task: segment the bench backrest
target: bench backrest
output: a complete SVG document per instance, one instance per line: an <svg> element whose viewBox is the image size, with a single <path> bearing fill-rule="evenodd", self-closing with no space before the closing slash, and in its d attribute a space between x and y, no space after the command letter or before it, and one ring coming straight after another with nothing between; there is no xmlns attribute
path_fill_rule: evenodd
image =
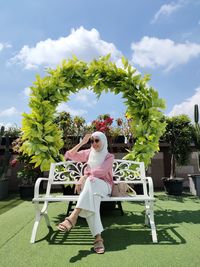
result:
<svg viewBox="0 0 200 267"><path fill-rule="evenodd" d="M79 180L80 177L83 176L85 167L87 166L87 163L84 163L72 161L64 161L66 162L52 163L51 165L49 175L49 182L53 184L57 184L58 183L63 182L66 184L68 182L73 183ZM144 163L142 162L138 162L127 160L123 160L115 159L113 165L113 174L114 180L119 181L117 182L124 181L130 182L136 180L145 180L145 170Z"/></svg>
<svg viewBox="0 0 200 267"><path fill-rule="evenodd" d="M52 163L51 165L49 175L48 187L51 187L52 184L72 184L76 183L83 174L84 173L84 169L88 163L84 163L72 161L64 161L66 162ZM126 182L131 183L138 183L143 184L143 189L145 194L146 192L146 180L144 163L142 162L138 162L127 160L115 159L113 165L113 176L114 180L118 183L126 181Z"/></svg>

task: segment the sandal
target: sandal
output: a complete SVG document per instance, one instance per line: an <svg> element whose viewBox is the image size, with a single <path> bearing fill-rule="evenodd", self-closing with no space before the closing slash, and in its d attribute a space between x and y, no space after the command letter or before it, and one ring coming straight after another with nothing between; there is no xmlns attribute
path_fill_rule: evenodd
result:
<svg viewBox="0 0 200 267"><path fill-rule="evenodd" d="M66 217L65 220L66 221L70 224L69 228L66 224L63 223L65 222L60 223L57 228L62 232L70 232L73 227L74 227L76 223L73 224L71 220L71 219L68 218L70 217Z"/></svg>
<svg viewBox="0 0 200 267"><path fill-rule="evenodd" d="M98 254L103 254L105 252L105 248L103 243L103 239L99 239L95 241L94 244L94 251Z"/></svg>

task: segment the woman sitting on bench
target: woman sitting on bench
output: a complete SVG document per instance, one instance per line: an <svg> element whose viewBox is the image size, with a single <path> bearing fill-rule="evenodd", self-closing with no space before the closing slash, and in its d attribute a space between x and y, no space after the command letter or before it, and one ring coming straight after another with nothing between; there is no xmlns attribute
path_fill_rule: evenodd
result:
<svg viewBox="0 0 200 267"><path fill-rule="evenodd" d="M94 245L94 249L96 253L100 254L104 253L105 249L101 235L103 228L100 216L100 208L101 198L110 195L112 190L113 182L112 170L113 166L113 162L114 156L108 152L108 145L106 136L101 132L95 132L92 134L86 134L82 141L72 149L66 152L65 159L70 159L79 162L87 162L87 166L84 171L84 176L80 178L78 183L75 187L75 192L80 194L77 204L74 210L63 222L58 225L58 229L64 232L69 231L75 226L78 216L86 218L89 227L92 234L95 238ZM89 149L77 151L85 144L90 140L91 142L91 148Z"/></svg>

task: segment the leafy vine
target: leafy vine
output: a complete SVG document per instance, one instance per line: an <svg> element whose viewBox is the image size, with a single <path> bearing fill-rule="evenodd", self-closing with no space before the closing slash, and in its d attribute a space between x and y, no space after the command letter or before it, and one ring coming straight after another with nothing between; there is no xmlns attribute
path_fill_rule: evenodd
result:
<svg viewBox="0 0 200 267"><path fill-rule="evenodd" d="M131 120L130 128L135 139L135 143L133 147L124 158L139 161L143 161L147 167L153 156L159 149L159 139L165 129L165 124L161 110L165 108L165 101L158 96L158 92L148 85L151 76L138 74L125 58L122 58L123 67L117 67L116 64L109 60L110 55L99 58L87 63L74 57L68 61L64 60L56 69L48 69L45 77L36 76L36 80L31 87L31 93L29 105L31 109L31 114L24 113L22 123L23 139L22 152L31 156L31 163L34 163L36 167L39 166L42 171L49 170L49 167L52 162L63 160L63 156L59 152L63 145L62 134L57 125L53 123L55 117L56 109L59 103L69 100L69 95L73 93L77 93L80 89L85 88L92 90L99 98L101 93L110 91L115 94L121 93L127 108L126 112Z"/></svg>

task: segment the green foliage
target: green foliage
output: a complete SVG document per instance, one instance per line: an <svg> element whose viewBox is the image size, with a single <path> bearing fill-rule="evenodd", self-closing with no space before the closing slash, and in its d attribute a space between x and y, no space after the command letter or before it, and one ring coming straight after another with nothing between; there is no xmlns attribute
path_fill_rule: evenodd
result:
<svg viewBox="0 0 200 267"><path fill-rule="evenodd" d="M0 146L2 143L3 136L5 139L5 147L4 154L3 154L1 159L0 160L0 180L3 180L7 177L5 177L8 170L10 158L11 158L11 153L9 149L9 137L5 130L5 127L3 126L1 126L0 133Z"/></svg>
<svg viewBox="0 0 200 267"><path fill-rule="evenodd" d="M37 179L37 178L42 176L42 174L39 167L35 167L35 162L33 165L32 161L33 157L28 156L25 152L24 155L21 151L21 147L23 144L21 137L19 137L12 142L12 149L15 154L17 154L17 157L10 162L10 164L13 168L14 167L20 163L21 164L20 169L21 170L17 172L17 178L19 179L20 183L20 185L34 185L34 184Z"/></svg>
<svg viewBox="0 0 200 267"><path fill-rule="evenodd" d="M171 177L173 178L175 175L175 170L174 166L176 163L180 165L184 165L187 161L190 153L190 145L192 141L192 126L190 118L186 115L177 115L179 116L175 116L167 118L166 119L166 131L164 135L163 136L164 141L165 141L170 144L169 153L170 151L172 157L171 168Z"/></svg>
<svg viewBox="0 0 200 267"><path fill-rule="evenodd" d="M84 118L80 116L75 116L74 118L69 114L71 113L65 112L64 111L56 114L56 116L54 120L54 123L58 125L59 128L62 132L62 137L64 144L65 149L68 149L72 147L72 143L79 140L80 136L83 136L87 131L87 127L86 122ZM75 140L73 139L72 138L72 137L76 139Z"/></svg>
<svg viewBox="0 0 200 267"><path fill-rule="evenodd" d="M195 144L196 148L198 148L199 150L200 146L200 132L199 117L199 109L197 104L195 104L194 107L194 122L195 122L193 130L193 137Z"/></svg>
<svg viewBox="0 0 200 267"><path fill-rule="evenodd" d="M160 136L163 134L165 127L165 122L162 121L162 115L161 110L165 108L164 100L159 98L158 94L151 86L150 89L147 83L150 79L149 75L142 76L136 75L136 71L125 58L122 58L123 68L117 67L115 63L109 61L110 55L98 58L99 60L95 59L89 63L81 61L74 57L70 60L64 62L54 70L49 68L47 77L41 78L39 75L31 88L32 91L29 105L31 109L31 114L24 114L22 130L23 130L23 140L22 151L32 157L32 162L41 167L41 171L48 170L51 162L63 160L63 156L60 153L63 143L62 138L63 134L58 125L54 123L56 107L60 102L68 100L71 93L75 93L84 88L88 88L94 91L98 98L102 94L100 93L109 91L115 94L121 93L127 107L127 111L131 119L130 128L136 141L133 148L125 158L135 160L144 161L146 166L149 164L152 157L159 148L158 144Z"/></svg>
<svg viewBox="0 0 200 267"><path fill-rule="evenodd" d="M16 126L10 126L12 127L8 127L5 131L5 135L13 138L17 138L21 133L21 129Z"/></svg>
<svg viewBox="0 0 200 267"><path fill-rule="evenodd" d="M198 104L195 104L194 107L194 122L195 122L193 126L192 137L195 144L195 146L198 151L197 152L198 166L199 172L200 170L200 132L199 115L199 109Z"/></svg>

